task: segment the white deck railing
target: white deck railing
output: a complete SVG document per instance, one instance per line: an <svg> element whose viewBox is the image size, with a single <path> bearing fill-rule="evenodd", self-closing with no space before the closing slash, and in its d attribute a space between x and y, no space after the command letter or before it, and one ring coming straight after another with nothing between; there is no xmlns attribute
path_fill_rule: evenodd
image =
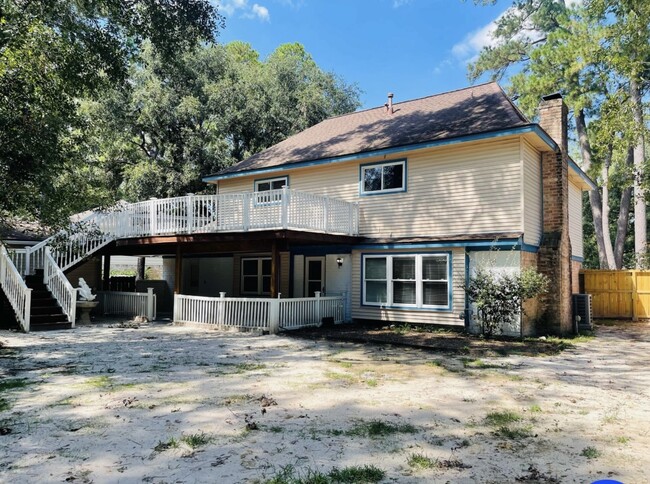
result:
<svg viewBox="0 0 650 484"><path fill-rule="evenodd" d="M233 327L241 329L258 329L275 333L282 329L288 330L321 325L324 318L331 318L334 323L343 323L345 313L344 302L344 297L321 297L289 299L269 298L230 298L225 297L216 298L182 295L176 294L174 298L174 308L173 321L179 323L205 324L217 327Z"/></svg>
<svg viewBox="0 0 650 484"><path fill-rule="evenodd" d="M156 296L153 292L153 288L148 288L148 292L143 293L108 291L98 291L98 297L99 305L97 309L102 315L114 315L132 317L142 316L147 318L151 321L156 318Z"/></svg>
<svg viewBox="0 0 650 484"><path fill-rule="evenodd" d="M56 263L51 254L49 248L46 247L44 254L44 282L63 310L72 326L75 328L77 295L77 289L72 286L63 272Z"/></svg>
<svg viewBox="0 0 650 484"><path fill-rule="evenodd" d="M15 312L17 319L21 327L25 332L29 332L30 328L31 297L32 289L28 288L25 283L19 272L16 268L5 247L0 244L0 287L4 292L10 304Z"/></svg>
<svg viewBox="0 0 650 484"><path fill-rule="evenodd" d="M120 204L106 211L92 213L80 222L81 230L64 230L34 246L27 248L15 257L22 274L30 274L44 267L45 248L49 246L55 262L64 271L115 239L180 234L257 231L261 230L288 229L345 235L359 235L359 213L358 204L283 188L279 190L216 195L193 195L164 199L156 199L129 204Z"/></svg>

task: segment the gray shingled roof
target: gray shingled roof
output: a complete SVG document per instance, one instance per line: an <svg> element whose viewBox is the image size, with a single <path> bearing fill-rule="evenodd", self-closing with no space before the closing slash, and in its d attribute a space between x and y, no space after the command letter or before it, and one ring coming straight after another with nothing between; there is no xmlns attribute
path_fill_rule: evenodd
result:
<svg viewBox="0 0 650 484"><path fill-rule="evenodd" d="M328 119L234 165L221 171L218 175L268 168L296 163L337 157L464 136L525 126L531 124L512 103L497 83L492 82L467 88L394 104L394 111L391 115L385 106L370 109Z"/></svg>

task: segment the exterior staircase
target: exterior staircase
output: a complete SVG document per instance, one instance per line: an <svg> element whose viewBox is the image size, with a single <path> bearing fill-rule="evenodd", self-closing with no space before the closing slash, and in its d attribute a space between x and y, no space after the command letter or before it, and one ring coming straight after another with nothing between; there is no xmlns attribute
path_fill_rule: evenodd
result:
<svg viewBox="0 0 650 484"><path fill-rule="evenodd" d="M43 281L43 270L37 270L35 274L26 276L25 281L26 285L32 290L30 318L30 331L42 331L49 330L70 329L72 324L52 294Z"/></svg>

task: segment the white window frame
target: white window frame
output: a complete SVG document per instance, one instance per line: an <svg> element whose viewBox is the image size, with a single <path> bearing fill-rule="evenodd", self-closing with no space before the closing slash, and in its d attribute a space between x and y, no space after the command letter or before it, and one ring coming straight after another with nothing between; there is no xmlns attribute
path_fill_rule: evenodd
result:
<svg viewBox="0 0 650 484"><path fill-rule="evenodd" d="M274 182L282 181L283 183L282 187L288 187L288 176L279 177L256 180L254 181L255 203L258 205L267 205L280 203L282 199L282 192L278 189L269 188L268 190L260 190L259 188L260 184L268 183L271 188ZM265 193L267 192L273 192L271 193Z"/></svg>
<svg viewBox="0 0 650 484"><path fill-rule="evenodd" d="M362 254L362 263L363 274L362 278L363 290L362 304L366 306L422 309L445 310L451 309L451 304L450 297L452 286L452 272L450 267L451 259L449 253L433 253L421 253L415 254L411 253L397 254ZM415 304L394 303L393 299L393 282L397 280L393 278L393 260L397 258L412 258L415 257L415 280L416 300ZM366 260L373 258L386 258L386 302L382 303L367 301L366 296ZM423 303L424 286L424 282L447 282L447 304L443 305L428 305ZM423 279L422 260L427 257L444 257L446 265L446 279L437 280Z"/></svg>
<svg viewBox="0 0 650 484"><path fill-rule="evenodd" d="M364 165L360 165L360 177L359 186L361 195L371 195L404 192L406 191L406 177L407 175L406 160L398 160L394 161L390 161L379 163ZM402 186L398 188L386 189L383 188L384 181L383 174L383 168L387 166L393 166L396 165L402 165ZM375 169L378 168L382 168L381 187L379 190L365 190L365 172L371 169Z"/></svg>
<svg viewBox="0 0 650 484"><path fill-rule="evenodd" d="M263 292L263 281L264 277L263 270L263 261L267 260L271 262L271 257L242 257L240 263L240 293L243 295L255 295L257 296L270 295L270 291L268 292ZM253 292L249 291L245 291L244 287L244 283L245 277L253 277L251 276L244 276L244 261L256 260L258 264L257 277L257 291ZM272 277L272 272L269 276Z"/></svg>

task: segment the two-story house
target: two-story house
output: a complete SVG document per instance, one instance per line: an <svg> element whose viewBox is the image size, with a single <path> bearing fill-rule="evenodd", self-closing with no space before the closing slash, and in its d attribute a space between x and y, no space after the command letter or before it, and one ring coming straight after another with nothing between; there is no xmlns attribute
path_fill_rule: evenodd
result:
<svg viewBox="0 0 650 484"><path fill-rule="evenodd" d="M475 327L476 317L463 291L472 273L481 265L512 271L531 266L551 277L549 293L528 305L522 324L509 330L518 334L571 332L571 294L578 291L578 276L583 254L581 213L582 191L595 188L593 183L567 155L567 110L560 95L550 95L541 100L538 125L527 120L495 82L394 104L391 94L383 106L328 119L204 180L214 187L214 193L148 201L118 206L107 212L92 213L84 220L100 229L98 236L74 235L64 248L47 240L21 252L0 253L0 284L6 293L16 295L11 304L28 329L29 289L20 278L44 269L43 282L72 325L76 293L70 282L81 272L92 282L92 265L99 285L100 255L104 257L104 288L108 286L111 255L163 256L163 277L174 293L174 316L178 321L223 324L246 320L249 327L279 328L321 319L321 303L345 305L347 314L336 319L373 320ZM336 301L309 300L318 293L333 297Z"/></svg>
<svg viewBox="0 0 650 484"><path fill-rule="evenodd" d="M347 293L353 319L460 325L472 323L463 289L473 268L482 263L512 269L535 266L552 278L551 290L542 303L533 308L521 332L527 334L544 331L566 332L570 330L570 294L577 291L577 277L583 255L581 203L583 190L593 189L593 183L567 155L566 109L559 94L542 99L539 124L528 121L495 82L394 104L391 95L384 106L328 119L205 180L220 194L273 191L284 187L359 204L359 238L343 243L285 245L279 258L278 287L290 297L312 295L315 291ZM211 279L225 273L224 289L233 294L270 294L272 252L252 254L241 253L220 262L197 261L199 273ZM270 192L267 203L277 203L282 194ZM547 326L532 327L534 320Z"/></svg>

